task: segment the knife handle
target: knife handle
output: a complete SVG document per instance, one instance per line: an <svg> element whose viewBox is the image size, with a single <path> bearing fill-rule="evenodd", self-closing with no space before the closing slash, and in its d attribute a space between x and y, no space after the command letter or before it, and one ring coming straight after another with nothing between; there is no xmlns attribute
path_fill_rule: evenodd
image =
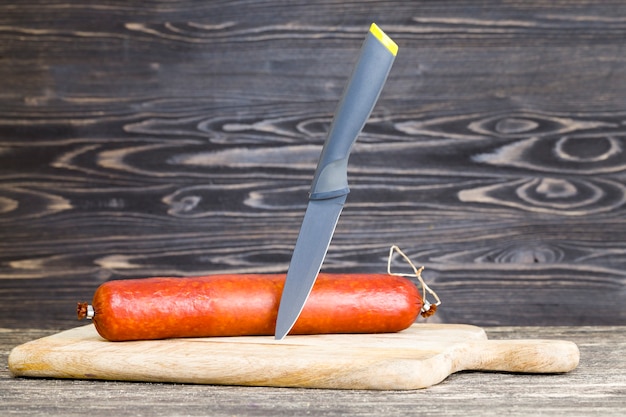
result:
<svg viewBox="0 0 626 417"><path fill-rule="evenodd" d="M362 46L359 58L340 102L321 154L311 187L309 198L315 200L331 198L347 194L349 190L347 178L347 166L350 151L371 113L379 96L396 56L398 47L376 24L372 24L369 32Z"/></svg>

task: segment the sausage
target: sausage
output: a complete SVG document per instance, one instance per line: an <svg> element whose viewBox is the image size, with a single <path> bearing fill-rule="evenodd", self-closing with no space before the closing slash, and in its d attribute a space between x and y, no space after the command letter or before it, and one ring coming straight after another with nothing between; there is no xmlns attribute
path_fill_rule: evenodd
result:
<svg viewBox="0 0 626 417"><path fill-rule="evenodd" d="M92 304L78 303L77 309L78 319L91 318L99 334L109 341L119 341L193 337L258 335L273 335L280 299L286 276L282 274L229 274L186 278L161 277L110 281L103 284L95 291ZM424 302L416 286L407 278L384 274L334 274L320 273L300 316L289 334L360 333L375 333L396 332L409 327L416 319Z"/></svg>

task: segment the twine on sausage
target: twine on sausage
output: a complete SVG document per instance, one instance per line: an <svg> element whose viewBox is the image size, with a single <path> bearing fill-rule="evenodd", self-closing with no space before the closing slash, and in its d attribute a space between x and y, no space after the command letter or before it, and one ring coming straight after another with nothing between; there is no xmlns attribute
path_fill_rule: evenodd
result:
<svg viewBox="0 0 626 417"><path fill-rule="evenodd" d="M422 317L427 318L435 314L437 307L442 303L436 292L429 287L422 278L421 273L424 269L424 266L417 268L410 259L397 245L393 245L390 249L387 268L387 274L392 275L406 277L413 277L418 279L422 287L423 295L422 297L423 301L421 312ZM393 258L394 252L396 252L402 256L406 262L410 265L414 272L413 274L408 274L391 272L391 265ZM427 300L427 292L435 298L436 302L433 304Z"/></svg>

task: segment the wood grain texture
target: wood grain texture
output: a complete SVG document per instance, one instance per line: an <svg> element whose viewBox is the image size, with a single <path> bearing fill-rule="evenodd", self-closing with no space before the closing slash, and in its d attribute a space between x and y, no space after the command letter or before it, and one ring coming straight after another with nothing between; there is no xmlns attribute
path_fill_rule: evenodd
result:
<svg viewBox="0 0 626 417"><path fill-rule="evenodd" d="M483 329L475 326L444 324L416 324L399 333L373 334L291 336L279 341L270 336L186 338L115 343L102 339L93 325L81 326L21 345L12 350L8 358L9 370L13 376L51 378L90 379L149 382L165 382L272 387L379 390L411 390L428 388L441 382L451 374L459 371L472 370L533 373L563 373L573 371L579 364L579 348L571 341L535 339L488 340Z"/></svg>
<svg viewBox="0 0 626 417"><path fill-rule="evenodd" d="M100 282L117 278L233 272L285 272L295 242L315 164L335 108L369 24L375 20L401 47L379 102L350 159L349 176L351 191L324 266L325 271L384 272L388 248L395 243L426 269L424 276L445 302L432 321L484 325L543 325L626 324L625 300L626 260L626 58L622 50L626 33L626 5L622 2L433 2L247 1L147 1L136 3L108 0L95 3L83 1L4 1L0 6L0 322L5 327L73 328L74 301L89 299Z"/></svg>
<svg viewBox="0 0 626 417"><path fill-rule="evenodd" d="M533 338L571 340L580 347L581 364L571 373L551 375L477 372L461 372L452 375L443 382L426 390L408 391L316 390L151 383L105 382L100 381L11 378L6 367L8 353L15 346L55 332L51 330L31 329L0 329L0 399L4 416L107 416L118 413L158 416L231 416L235 415L278 416L306 415L317 416L349 415L354 416L379 416L383 411L387 416L429 415L464 416L468 415L495 416L593 416L622 417L626 409L626 363L622 360L626 354L626 327L500 327L486 329L489 339Z"/></svg>

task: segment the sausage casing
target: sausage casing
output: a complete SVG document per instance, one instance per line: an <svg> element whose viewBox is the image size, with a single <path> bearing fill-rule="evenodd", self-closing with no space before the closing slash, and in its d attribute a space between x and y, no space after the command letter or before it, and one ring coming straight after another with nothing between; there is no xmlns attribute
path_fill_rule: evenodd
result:
<svg viewBox="0 0 626 417"><path fill-rule="evenodd" d="M258 335L273 335L282 290L285 280L285 274L228 274L185 278L165 277L108 281L101 285L94 294L92 306L82 303L78 305L78 318L84 318L87 306L93 311L93 322L99 334L107 340L117 341L194 337ZM416 319L424 303L417 288L409 279L386 274L338 274L320 273L300 316L289 334L360 333L396 332L409 327Z"/></svg>

